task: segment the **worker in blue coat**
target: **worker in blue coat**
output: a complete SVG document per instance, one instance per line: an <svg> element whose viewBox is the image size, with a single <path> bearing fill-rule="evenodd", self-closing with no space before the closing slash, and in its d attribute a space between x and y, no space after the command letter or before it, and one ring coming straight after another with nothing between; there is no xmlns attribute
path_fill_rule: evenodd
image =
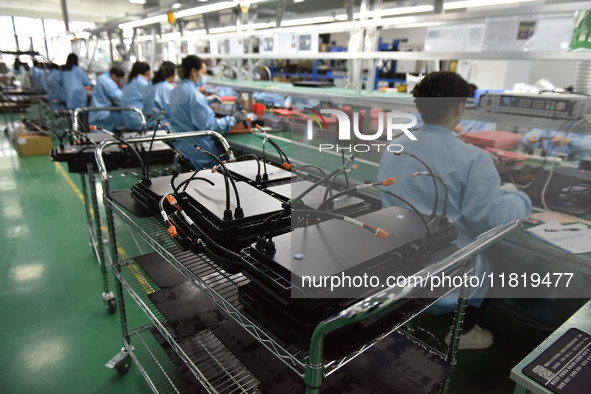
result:
<svg viewBox="0 0 591 394"><path fill-rule="evenodd" d="M584 135L576 133L568 133L565 131L559 131L535 128L526 133L522 138L521 143L526 150L533 150L540 149L542 154L547 155L555 155L560 154L569 155L573 155L575 159L591 159L591 135Z"/></svg>
<svg viewBox="0 0 591 394"><path fill-rule="evenodd" d="M149 63L138 61L132 66L127 82L123 88L121 103L122 107L133 107L142 110L143 106L142 98L143 92L147 85L151 74ZM131 130L140 131L144 129L144 126L139 115L133 111L122 111L122 117L125 127Z"/></svg>
<svg viewBox="0 0 591 394"><path fill-rule="evenodd" d="M246 112L238 111L234 115L221 118L216 118L213 110L209 107L208 102L204 95L198 90L198 86L202 85L202 78L206 75L207 65L200 57L190 55L185 58L177 71L182 80L172 91L170 97L170 127L172 132L203 131L215 131L225 135L237 122L246 121ZM197 137L177 140L174 145L176 150L182 153L197 170L211 159L207 155L196 151L195 144L200 145L202 149L217 155L224 153L223 149L219 144L215 144L213 137Z"/></svg>
<svg viewBox="0 0 591 394"><path fill-rule="evenodd" d="M412 154L426 162L433 172L445 181L449 189L449 198L446 216L457 226L458 234L455 244L462 247L472 242L481 234L494 227L516 219L526 220L531 212L531 202L528 196L511 185L501 187L501 181L491 155L477 147L469 145L455 137L452 129L460 123L465 107L465 99L469 94L468 84L458 74L451 72L437 72L427 75L414 89L415 103L425 123L423 127L414 133L417 140L413 141L404 135L391 142L403 146L403 151ZM430 213L434 206L434 184L430 176L413 177L413 173L426 171L425 167L417 160L410 156L386 151L381 159L377 179L396 177L397 183L386 188L410 202L422 213ZM493 344L493 335L476 324L482 312L482 304L491 284L486 284L480 287L471 288L463 334L460 339L460 349L483 349ZM455 311L459 294L458 290L438 301L429 311L438 314ZM486 272L491 273L491 268L485 256L481 253L476 260L476 275L480 277ZM392 196L382 193L381 198L384 207L405 205ZM438 210L439 215L444 204L444 193L439 193ZM399 150L399 145L392 145L392 151ZM448 343L451 335L445 338Z"/></svg>
<svg viewBox="0 0 591 394"><path fill-rule="evenodd" d="M74 109L87 106L87 95L84 86L93 86L86 74L78 65L78 56L72 53L68 55L66 64L63 66L62 77L62 81L65 92L66 104L68 109Z"/></svg>
<svg viewBox="0 0 591 394"><path fill-rule="evenodd" d="M167 125L170 123L169 114L169 105L170 95L173 89L172 83L176 76L176 65L169 61L164 61L154 75L153 79L143 91L142 100L142 111L146 117L149 127L155 127L157 122L157 118L164 109L164 113L160 119L160 125Z"/></svg>
<svg viewBox="0 0 591 394"><path fill-rule="evenodd" d="M66 99L65 92L62 81L62 77L60 69L57 64L52 63L49 67L49 71L47 81L48 91L50 102L51 107L54 111L58 109L65 108L66 103Z"/></svg>
<svg viewBox="0 0 591 394"><path fill-rule="evenodd" d="M90 106L94 108L102 108L120 106L122 94L121 86L125 75L124 69L118 66L113 66L109 71L102 74L97 78L97 82L93 92ZM89 123L100 128L105 129L110 131L114 131L123 124L120 111L93 111L89 113Z"/></svg>

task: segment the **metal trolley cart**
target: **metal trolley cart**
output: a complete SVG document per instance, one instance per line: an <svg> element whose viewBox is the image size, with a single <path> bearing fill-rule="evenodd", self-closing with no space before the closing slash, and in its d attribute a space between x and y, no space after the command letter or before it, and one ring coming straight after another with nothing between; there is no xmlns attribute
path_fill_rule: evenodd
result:
<svg viewBox="0 0 591 394"><path fill-rule="evenodd" d="M358 322L363 322L381 313L388 312L403 298L412 297L414 289L410 287L385 288L378 293L361 300L322 321L314 330L307 351L281 341L243 312L239 300L239 288L250 281L243 273L231 274L224 271L205 256L182 250L173 242L157 217L138 217L110 197L108 175L101 156L103 149L113 142L105 142L95 151L103 185L111 251L117 257L117 240L115 232L114 217L119 218L142 238L154 250L239 326L248 333L294 376L299 377L299 381L308 393L318 393L325 379L399 329L451 290L443 290L417 308L401 314L399 320L371 340L358 346L346 354L331 358L325 351L325 339L331 332ZM175 340L162 313L154 306L149 295L160 288L149 277L142 275L141 270L133 259L123 260L114 259L113 272L117 280L117 295L122 328L123 349L106 366L125 374L133 360L154 392L184 392L186 388L174 370L174 366L149 332L155 329L185 370L209 392L259 392L257 377L207 328L181 341ZM470 272L472 257L518 228L521 224L516 220L488 231L471 244L441 258L414 274L423 278L443 272ZM453 327L452 343L446 354L430 348L449 364L454 364L469 287L462 287ZM137 328L129 328L123 289L128 293L150 320L150 324ZM160 140L195 136L203 133L182 133L174 136L155 137ZM441 387L441 392L449 392L450 377Z"/></svg>
<svg viewBox="0 0 591 394"><path fill-rule="evenodd" d="M95 171L96 165L93 154L85 155L74 153L70 155L64 154L64 161L68 162L69 173L79 173L84 201L87 223L90 240L90 245L98 261L102 278L103 290L101 295L108 313L115 313L117 306L113 292L110 289L108 277L108 265L112 264L112 261L107 261L111 256L105 253L104 244L106 241L103 236L103 231L100 216L97 194ZM143 129L146 125L146 121L144 116L139 109L132 107L118 107L98 108L84 107L71 111L72 117L72 129L74 134L83 136L80 127L80 114L95 111L103 111L107 110L122 111L132 111L137 113L141 120ZM72 157L76 162L70 162L68 157Z"/></svg>

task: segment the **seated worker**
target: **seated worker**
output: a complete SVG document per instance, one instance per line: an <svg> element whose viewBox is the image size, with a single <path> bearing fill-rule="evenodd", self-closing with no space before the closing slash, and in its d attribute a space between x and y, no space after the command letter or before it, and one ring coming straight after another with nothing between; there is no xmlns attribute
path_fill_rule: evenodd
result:
<svg viewBox="0 0 591 394"><path fill-rule="evenodd" d="M543 155L555 155L562 154L567 155L579 160L591 158L591 135L585 135L574 133L567 134L567 132L542 129L536 129L529 130L522 138L521 143L526 151L541 149Z"/></svg>
<svg viewBox="0 0 591 394"><path fill-rule="evenodd" d="M48 91L50 102L51 107L54 111L61 108L65 108L66 99L65 94L64 88L62 82L62 77L60 69L57 64L51 63L49 67L49 71L47 81L48 87Z"/></svg>
<svg viewBox="0 0 591 394"><path fill-rule="evenodd" d="M132 66L127 82L123 88L122 92L121 105L123 107L133 107L138 109L141 111L143 107L142 94L148 83L151 73L149 63L138 61ZM133 111L122 111L122 117L125 127L131 130L138 131L143 131L144 126L139 115Z"/></svg>
<svg viewBox="0 0 591 394"><path fill-rule="evenodd" d="M74 109L87 106L87 95L84 86L93 86L86 74L78 65L78 56L72 53L68 55L67 61L62 70L62 82L65 90L66 104L68 109Z"/></svg>
<svg viewBox="0 0 591 394"><path fill-rule="evenodd" d="M157 122L154 118L148 119L151 116L158 117L163 109L165 111L160 123L161 127L170 123L169 116L169 106L170 94L173 88L172 82L174 81L176 74L176 65L169 61L164 61L154 75L152 83L148 83L142 94L142 111L146 117L148 126L155 127Z"/></svg>
<svg viewBox="0 0 591 394"><path fill-rule="evenodd" d="M121 87L125 74L124 69L118 66L113 66L109 71L102 74L97 78L97 83L93 91L90 107L101 108L112 107L121 105L122 92ZM93 111L89 113L89 123L103 129L114 131L123 124L120 111Z"/></svg>
<svg viewBox="0 0 591 394"><path fill-rule="evenodd" d="M236 123L246 120L246 112L238 111L232 116L226 116L218 119L210 107L205 97L197 88L202 84L202 79L206 74L207 67L205 62L200 58L194 55L189 55L183 59L181 65L177 71L182 80L172 91L170 97L170 128L172 132L203 131L215 131L221 134L227 133ZM194 168L198 169L210 161L210 157L195 150L195 144L199 144L202 149L217 155L224 153L222 148L219 144L215 144L213 137L206 137L186 138L175 141L174 145L176 150L180 152L189 160Z"/></svg>
<svg viewBox="0 0 591 394"><path fill-rule="evenodd" d="M392 140L392 144L403 145L404 151L413 154L426 162L433 171L446 182L449 192L447 216L458 228L458 236L454 243L460 247L466 246L487 230L515 219L526 220L531 212L531 201L525 193L514 190L502 191L500 178L491 155L479 148L465 143L453 135L453 128L460 124L469 92L468 84L461 76L452 72L434 72L426 76L413 90L416 106L424 121L422 128L414 133L418 140L413 142L405 136ZM386 150L382 157L378 172L378 179L397 177L396 184L388 186L388 190L413 203L420 212L427 213L432 211L434 204L434 192L433 181L429 176L413 177L414 172L427 170L419 161L407 155L397 155ZM483 300L490 286L486 284L481 287L471 289L464 326L459 345L459 349L483 349L492 345L493 337L490 332L476 325L483 311ZM456 290L436 303L428 311L435 314L454 312L460 290ZM481 276L483 272L492 272L485 255L479 254L476 261L476 275ZM383 192L381 198L384 207L405 204ZM439 193L439 215L444 204L444 193ZM449 345L450 333L445 340Z"/></svg>

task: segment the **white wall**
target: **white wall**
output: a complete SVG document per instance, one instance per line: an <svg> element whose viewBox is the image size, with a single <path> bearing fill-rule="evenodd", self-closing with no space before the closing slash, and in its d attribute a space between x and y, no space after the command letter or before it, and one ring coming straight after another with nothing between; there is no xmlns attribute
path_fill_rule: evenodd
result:
<svg viewBox="0 0 591 394"><path fill-rule="evenodd" d="M538 80L542 78L547 78L552 81L555 86L560 87L565 87L573 85L576 65L577 61L563 61L557 60L555 61L538 61L532 62L529 81L530 84L534 84Z"/></svg>

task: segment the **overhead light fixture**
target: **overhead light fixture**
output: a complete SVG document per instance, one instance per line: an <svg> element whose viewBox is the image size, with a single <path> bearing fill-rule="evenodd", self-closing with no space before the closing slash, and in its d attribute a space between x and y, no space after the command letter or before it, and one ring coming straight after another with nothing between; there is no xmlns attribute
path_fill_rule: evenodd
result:
<svg viewBox="0 0 591 394"><path fill-rule="evenodd" d="M293 0L293 3L300 3L304 2L304 0Z"/></svg>
<svg viewBox="0 0 591 394"><path fill-rule="evenodd" d="M247 29L254 30L261 29L272 28L276 27L276 22L272 21L274 22L262 23L254 23L245 25L243 26Z"/></svg>
<svg viewBox="0 0 591 394"><path fill-rule="evenodd" d="M304 18L288 20L281 20L281 27L285 27L303 25L323 23L334 22L335 18L331 16L327 16L323 17L316 17Z"/></svg>
<svg viewBox="0 0 591 394"><path fill-rule="evenodd" d="M146 0L129 0L130 3L133 4L143 5L146 4Z"/></svg>
<svg viewBox="0 0 591 394"><path fill-rule="evenodd" d="M503 5L536 1L538 0L465 0L461 1L456 1L444 3L443 8L447 10L450 9L458 9L475 7L490 6Z"/></svg>
<svg viewBox="0 0 591 394"><path fill-rule="evenodd" d="M182 7L182 4L180 3L176 3L172 4L171 8L174 9L178 9Z"/></svg>
<svg viewBox="0 0 591 394"><path fill-rule="evenodd" d="M337 21L344 21L348 20L348 15L346 14L337 14L339 15L335 15L334 19Z"/></svg>
<svg viewBox="0 0 591 394"><path fill-rule="evenodd" d="M238 4L234 1L225 1L223 2L213 3L187 9L176 12L176 17L179 18L196 15L202 14L215 11L218 11L235 7Z"/></svg>
<svg viewBox="0 0 591 394"><path fill-rule="evenodd" d="M118 25L118 28L123 30L152 24L164 22L168 20L167 14L162 14L154 16L134 21L122 23Z"/></svg>
<svg viewBox="0 0 591 394"><path fill-rule="evenodd" d="M402 7L386 9L379 11L380 16L390 16L412 14L417 13L432 12L435 8L431 5L420 5L418 6ZM360 19L361 13L357 12L353 14L353 19ZM374 11L370 11L366 14L368 18L374 17ZM337 15L337 17L341 17L341 15Z"/></svg>
<svg viewBox="0 0 591 394"><path fill-rule="evenodd" d="M209 29L209 32L212 34L223 33L231 32L235 32L237 30L236 26L224 26L226 27L213 28Z"/></svg>

